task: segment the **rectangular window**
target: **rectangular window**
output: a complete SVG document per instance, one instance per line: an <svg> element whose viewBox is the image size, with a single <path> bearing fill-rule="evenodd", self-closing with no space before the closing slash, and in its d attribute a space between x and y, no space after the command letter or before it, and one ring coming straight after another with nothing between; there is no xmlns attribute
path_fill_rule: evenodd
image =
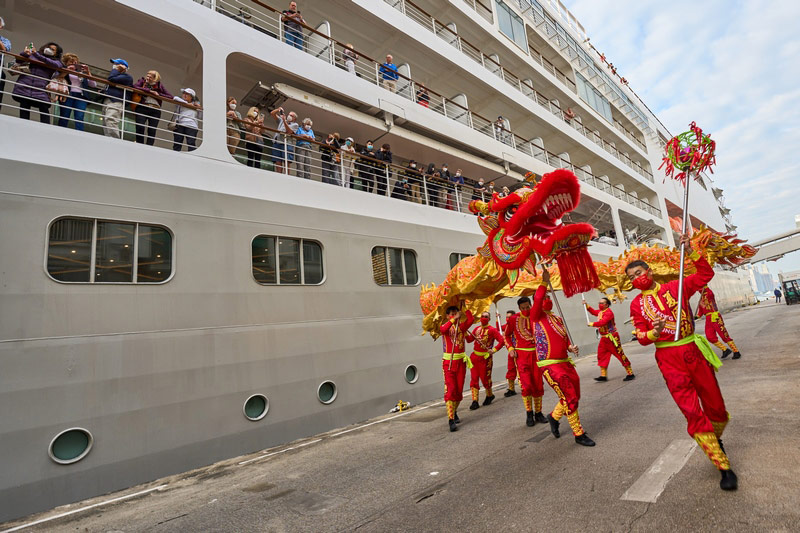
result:
<svg viewBox="0 0 800 533"><path fill-rule="evenodd" d="M416 258L414 250L396 248L376 247L372 249L371 257L373 270L373 276L376 283L383 286L399 286L416 285L419 280Z"/></svg>
<svg viewBox="0 0 800 533"><path fill-rule="evenodd" d="M61 218L51 224L49 232L47 270L50 276L59 281L85 283L158 283L168 280L172 270L172 235L166 228L129 222L104 221L93 219Z"/></svg>
<svg viewBox="0 0 800 533"><path fill-rule="evenodd" d="M610 122L614 123L609 101L598 91L579 73L575 71L576 79L576 83L578 90L579 96L596 111Z"/></svg>
<svg viewBox="0 0 800 533"><path fill-rule="evenodd" d="M451 269L455 267L461 260L472 255L473 254L460 253L454 252L449 255L450 267Z"/></svg>
<svg viewBox="0 0 800 533"><path fill-rule="evenodd" d="M496 1L497 9L499 30L503 33L518 45L523 50L528 54L527 40L524 21L504 3L498 0Z"/></svg>
<svg viewBox="0 0 800 533"><path fill-rule="evenodd" d="M297 285L301 284L312 285L322 284L324 276L321 245L317 242L301 239L261 235L254 238L251 245L252 257L252 273L257 283L268 285Z"/></svg>

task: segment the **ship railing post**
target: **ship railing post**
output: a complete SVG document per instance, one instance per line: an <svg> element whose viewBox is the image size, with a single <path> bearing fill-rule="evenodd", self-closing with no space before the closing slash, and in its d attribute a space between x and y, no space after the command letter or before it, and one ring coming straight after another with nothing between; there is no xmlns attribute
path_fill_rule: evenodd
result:
<svg viewBox="0 0 800 533"><path fill-rule="evenodd" d="M339 152L340 162L340 174L341 178L340 183L341 181L342 186L346 188L348 186L347 182L349 177L345 174L345 153L341 151Z"/></svg>
<svg viewBox="0 0 800 533"><path fill-rule="evenodd" d="M284 172L288 177L289 173L289 169L288 164L289 166L288 153L288 136L284 132L283 137L283 144L284 142L283 151L284 162L283 169Z"/></svg>
<svg viewBox="0 0 800 533"><path fill-rule="evenodd" d="M434 17L432 16L431 15L432 29L433 33L435 34L437 33L436 28L436 21Z"/></svg>
<svg viewBox="0 0 800 533"><path fill-rule="evenodd" d="M381 85L380 80L380 67L379 63L375 62L376 85L379 86Z"/></svg>
<svg viewBox="0 0 800 533"><path fill-rule="evenodd" d="M127 100L126 89L123 88L122 103L121 117L120 124L120 139L124 141L125 127L125 116L126 104Z"/></svg>
<svg viewBox="0 0 800 533"><path fill-rule="evenodd" d="M384 167L385 179L386 189L384 193L384 196L389 196L390 185L390 168L388 164L387 163Z"/></svg>
<svg viewBox="0 0 800 533"><path fill-rule="evenodd" d="M457 208L457 211L461 212L461 201L460 194L461 192L458 184L454 184L454 190L455 200Z"/></svg>
<svg viewBox="0 0 800 533"><path fill-rule="evenodd" d="M425 174L423 174L423 178L422 182L423 184L424 202L426 205L430 205L429 200L427 184L427 178Z"/></svg>
<svg viewBox="0 0 800 533"><path fill-rule="evenodd" d="M443 96L442 99L442 106L443 114L446 118L448 115L447 116L446 104L446 100Z"/></svg>

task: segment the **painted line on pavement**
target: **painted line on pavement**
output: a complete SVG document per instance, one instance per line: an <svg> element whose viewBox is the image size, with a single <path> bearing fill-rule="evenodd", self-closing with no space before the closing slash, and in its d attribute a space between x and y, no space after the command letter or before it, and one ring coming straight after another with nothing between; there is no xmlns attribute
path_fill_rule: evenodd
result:
<svg viewBox="0 0 800 533"><path fill-rule="evenodd" d="M265 454L258 457L237 463L240 466L264 459L269 457L300 448L320 442L323 439L318 439L306 442L290 447L274 452Z"/></svg>
<svg viewBox="0 0 800 533"><path fill-rule="evenodd" d="M54 520L78 513L94 508L135 497L165 488L168 484L163 484L152 488L108 500L76 509L63 513L27 523L5 530L0 533L9 533Z"/></svg>
<svg viewBox="0 0 800 533"><path fill-rule="evenodd" d="M672 442L659 456L653 463L629 488L622 496L621 500L655 503L671 478L679 472L685 465L697 446L695 440L685 439L677 439Z"/></svg>

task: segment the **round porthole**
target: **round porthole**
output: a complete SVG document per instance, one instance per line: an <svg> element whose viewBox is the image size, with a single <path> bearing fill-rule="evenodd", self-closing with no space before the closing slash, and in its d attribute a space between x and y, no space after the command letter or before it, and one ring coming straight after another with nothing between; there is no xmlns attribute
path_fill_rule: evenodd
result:
<svg viewBox="0 0 800 533"><path fill-rule="evenodd" d="M335 384L331 381L325 381L319 385L318 390L318 400L324 404L329 404L336 400L337 394L337 388Z"/></svg>
<svg viewBox="0 0 800 533"><path fill-rule="evenodd" d="M60 464L69 464L77 462L86 456L92 448L93 442L93 436L89 431L82 428L71 428L61 432L53 438L48 449L48 453L51 459Z"/></svg>
<svg viewBox="0 0 800 533"><path fill-rule="evenodd" d="M266 396L259 394L254 394L246 400L243 406L243 412L245 417L252 421L256 421L262 419L267 413L269 409L269 402Z"/></svg>
<svg viewBox="0 0 800 533"><path fill-rule="evenodd" d="M405 370L404 375L405 373L405 379L409 384L413 384L417 381L419 377L419 373L417 367L414 365L408 365Z"/></svg>

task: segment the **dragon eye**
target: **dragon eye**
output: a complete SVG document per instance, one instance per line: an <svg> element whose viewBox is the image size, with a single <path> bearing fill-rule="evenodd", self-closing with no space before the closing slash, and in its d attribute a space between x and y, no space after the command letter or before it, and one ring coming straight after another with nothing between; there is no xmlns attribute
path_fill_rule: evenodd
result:
<svg viewBox="0 0 800 533"><path fill-rule="evenodd" d="M504 213L505 221L510 220L517 211L519 206L518 205L514 205L505 211Z"/></svg>

